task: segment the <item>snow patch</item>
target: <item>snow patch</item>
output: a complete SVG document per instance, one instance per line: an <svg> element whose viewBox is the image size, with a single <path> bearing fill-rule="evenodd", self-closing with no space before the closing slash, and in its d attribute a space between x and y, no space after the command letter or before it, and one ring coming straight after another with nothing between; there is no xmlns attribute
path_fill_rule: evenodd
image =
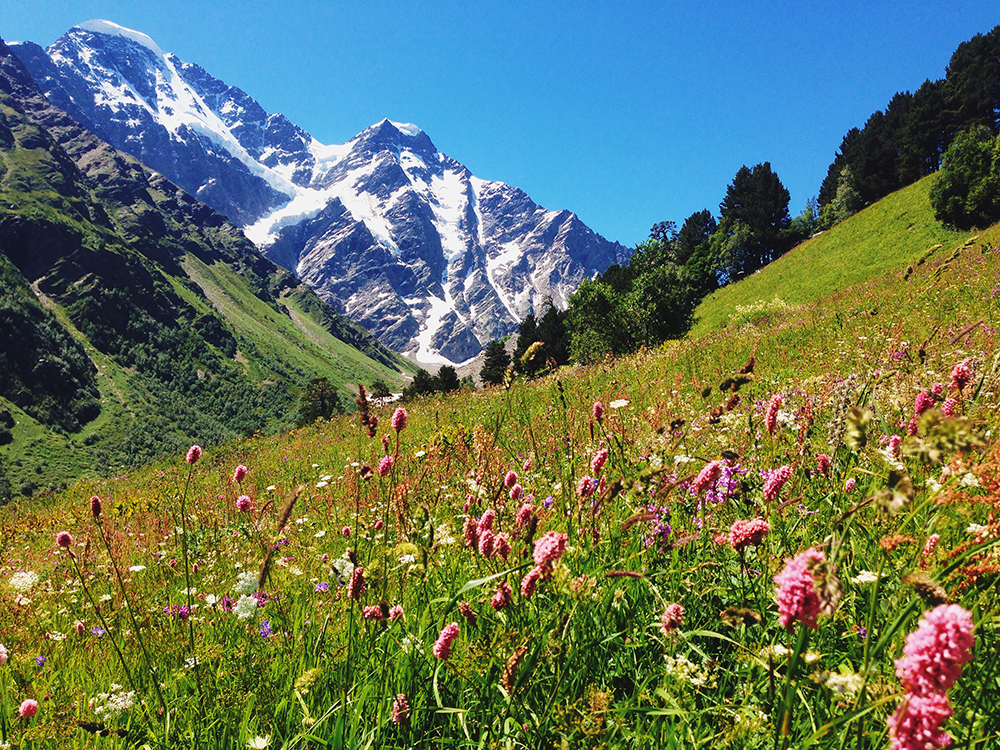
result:
<svg viewBox="0 0 1000 750"><path fill-rule="evenodd" d="M141 32L126 28L112 22L101 19L93 19L77 25L77 27L91 32L126 38L147 48L159 56L164 56L163 52L149 36Z"/></svg>
<svg viewBox="0 0 1000 750"><path fill-rule="evenodd" d="M392 125L403 134L411 137L416 136L422 132L423 132L419 127L411 123L403 123L390 120L389 121Z"/></svg>

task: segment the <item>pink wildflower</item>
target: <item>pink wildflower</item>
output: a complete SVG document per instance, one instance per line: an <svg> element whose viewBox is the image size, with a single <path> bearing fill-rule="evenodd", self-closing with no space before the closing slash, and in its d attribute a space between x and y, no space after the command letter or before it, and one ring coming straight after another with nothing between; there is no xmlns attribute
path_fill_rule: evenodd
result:
<svg viewBox="0 0 1000 750"><path fill-rule="evenodd" d="M389 615L389 620L393 622L397 621L403 618L404 614L404 608L400 605L395 605L390 608Z"/></svg>
<svg viewBox="0 0 1000 750"><path fill-rule="evenodd" d="M758 518L750 520L738 519L732 524L729 535L729 541L735 551L741 551L750 546L757 546L770 530L769 524L763 519Z"/></svg>
<svg viewBox="0 0 1000 750"><path fill-rule="evenodd" d="M942 404L942 411L944 415L949 417L954 416L955 409L958 403L956 399L952 397L948 397Z"/></svg>
<svg viewBox="0 0 1000 750"><path fill-rule="evenodd" d="M463 526L463 534L466 547L470 547L474 549L478 548L479 535L477 523L471 516L465 518Z"/></svg>
<svg viewBox="0 0 1000 750"><path fill-rule="evenodd" d="M564 533L549 531L540 539L536 540L534 544L533 559L536 565L547 575L565 552L568 536Z"/></svg>
<svg viewBox="0 0 1000 750"><path fill-rule="evenodd" d="M921 390L915 398L914 409L914 414L917 416L921 415L934 406L934 400L928 392L927 390Z"/></svg>
<svg viewBox="0 0 1000 750"><path fill-rule="evenodd" d="M684 622L685 610L680 604L674 603L670 603L665 609L661 617L660 628L664 635L668 635L674 630L682 626Z"/></svg>
<svg viewBox="0 0 1000 750"><path fill-rule="evenodd" d="M832 461L829 455L821 453L816 456L817 467L817 471L823 475L827 475L831 467Z"/></svg>
<svg viewBox="0 0 1000 750"><path fill-rule="evenodd" d="M500 585L491 600L491 607L495 610L499 611L510 604L512 597L512 589L508 583L504 580Z"/></svg>
<svg viewBox="0 0 1000 750"><path fill-rule="evenodd" d="M898 456L899 448L902 441L902 437L898 435L892 435L889 439L888 448L890 452L893 456Z"/></svg>
<svg viewBox="0 0 1000 750"><path fill-rule="evenodd" d="M693 484L694 493L701 493L713 487L721 474L722 462L716 460L709 463L700 471Z"/></svg>
<svg viewBox="0 0 1000 750"><path fill-rule="evenodd" d="M400 724L408 722L410 710L405 693L401 693L394 696L391 714L391 719L394 724Z"/></svg>
<svg viewBox="0 0 1000 750"><path fill-rule="evenodd" d="M408 414L405 408L401 407L397 407L395 410L391 419L391 427L398 433L406 428L408 419Z"/></svg>
<svg viewBox="0 0 1000 750"><path fill-rule="evenodd" d="M944 387L942 383L935 383L931 389L931 393L936 396L940 396L943 392Z"/></svg>
<svg viewBox="0 0 1000 750"><path fill-rule="evenodd" d="M37 701L29 698L24 700L20 705L18 711L21 718L32 718L37 713L39 705Z"/></svg>
<svg viewBox="0 0 1000 750"><path fill-rule="evenodd" d="M366 582L363 567L359 566L354 569L348 586L348 596L355 601L359 601L364 594L366 589Z"/></svg>
<svg viewBox="0 0 1000 750"><path fill-rule="evenodd" d="M604 411L603 405L601 401L594 401L592 408L592 415L593 419L599 423L602 422Z"/></svg>
<svg viewBox="0 0 1000 750"><path fill-rule="evenodd" d="M351 536L352 531L350 525L344 525L341 530L341 535L345 537Z"/></svg>
<svg viewBox="0 0 1000 750"><path fill-rule="evenodd" d="M491 530L485 529L480 532L478 549L481 555L488 559L493 556L495 535Z"/></svg>
<svg viewBox="0 0 1000 750"><path fill-rule="evenodd" d="M595 476L599 476L607 460L609 453L607 448L602 448L593 456L591 463L591 473Z"/></svg>
<svg viewBox="0 0 1000 750"><path fill-rule="evenodd" d="M951 688L960 675L963 666L972 659L971 649L974 642L972 615L961 606L944 604L925 612L916 629L907 638L902 657L895 661L896 674L905 690L920 695L945 692Z"/></svg>
<svg viewBox="0 0 1000 750"><path fill-rule="evenodd" d="M940 728L953 713L946 695L934 693L924 696L909 693L905 696L895 714L886 719L889 728L890 750L931 750L952 744L952 738Z"/></svg>
<svg viewBox="0 0 1000 750"><path fill-rule="evenodd" d="M790 630L796 620L800 621L809 628L816 629L821 604L815 587L814 577L810 569L810 562L825 562L825 555L814 548L809 548L795 557L786 560L785 568L773 578L777 589L777 596L779 612L779 623Z"/></svg>
<svg viewBox="0 0 1000 750"><path fill-rule="evenodd" d="M486 509L480 519L479 518L478 529L480 536L484 531L493 529L493 524L496 517L496 512L492 509Z"/></svg>
<svg viewBox="0 0 1000 750"><path fill-rule="evenodd" d="M56 538L56 542L58 546L65 548L69 548L72 544L72 537L68 531L62 531L57 533Z"/></svg>
<svg viewBox="0 0 1000 750"><path fill-rule="evenodd" d="M533 509L532 505L529 503L524 503L518 511L515 518L516 523L520 526L526 525L530 520L532 515Z"/></svg>
<svg viewBox="0 0 1000 750"><path fill-rule="evenodd" d="M79 636L83 636L85 632L85 626L83 622L78 620L75 624L75 628L76 632Z"/></svg>
<svg viewBox="0 0 1000 750"><path fill-rule="evenodd" d="M593 477L585 476L579 480L577 487L577 494L584 498L589 497L597 489L597 483Z"/></svg>
<svg viewBox="0 0 1000 750"><path fill-rule="evenodd" d="M508 489L513 487L518 481L518 476L516 472L511 470L506 473L504 480L504 484Z"/></svg>
<svg viewBox="0 0 1000 750"><path fill-rule="evenodd" d="M235 505L238 511L242 513L247 513L253 510L253 501L246 495L240 495L236 500Z"/></svg>
<svg viewBox="0 0 1000 750"><path fill-rule="evenodd" d="M383 523L382 519L377 519L374 523L373 527L375 531L378 531L382 529L384 524Z"/></svg>
<svg viewBox="0 0 1000 750"><path fill-rule="evenodd" d="M510 490L509 496L512 502L516 502L520 500L523 495L523 487L519 484L515 484Z"/></svg>
<svg viewBox="0 0 1000 750"><path fill-rule="evenodd" d="M102 510L102 502L100 497L95 495L90 498L90 507L92 515L96 520L100 517Z"/></svg>
<svg viewBox="0 0 1000 750"><path fill-rule="evenodd" d="M522 467L522 471L527 472L531 469L532 464L530 456L524 460Z"/></svg>
<svg viewBox="0 0 1000 750"><path fill-rule="evenodd" d="M907 436L914 436L918 434L919 428L919 423L918 418L914 415L907 424Z"/></svg>
<svg viewBox="0 0 1000 750"><path fill-rule="evenodd" d="M478 617L475 611L469 603L463 600L464 601L459 602L458 607L460 614L462 615L469 627L475 627L477 622Z"/></svg>
<svg viewBox="0 0 1000 750"><path fill-rule="evenodd" d="M200 458L202 454L202 448L198 445L192 445L189 449L186 455L186 462L192 465L196 463Z"/></svg>
<svg viewBox="0 0 1000 750"><path fill-rule="evenodd" d="M775 500L786 482L792 477L792 470L789 465L785 465L769 473L765 482L763 492L765 500L769 502Z"/></svg>
<svg viewBox="0 0 1000 750"><path fill-rule="evenodd" d="M390 472L394 464L394 457L391 455L386 455L379 461L378 468L378 473L380 477L386 477Z"/></svg>
<svg viewBox="0 0 1000 750"><path fill-rule="evenodd" d="M531 598L536 590L538 582L542 576L542 570L536 566L529 571L522 580L521 585L521 594L526 598Z"/></svg>
<svg viewBox="0 0 1000 750"><path fill-rule="evenodd" d="M967 358L955 365L951 372L951 379L950 386L961 392L964 388L972 379L971 364L971 358Z"/></svg>
<svg viewBox="0 0 1000 750"><path fill-rule="evenodd" d="M921 557L927 558L931 556L940 540L940 535L935 533L930 535L927 540L921 553Z"/></svg>
<svg viewBox="0 0 1000 750"><path fill-rule="evenodd" d="M369 620L381 620L383 616L382 608L378 605L373 605L364 607L363 614L364 619Z"/></svg>
<svg viewBox="0 0 1000 750"><path fill-rule="evenodd" d="M849 493L853 491L856 485L856 480L854 477L850 477L845 481L844 490L845 492Z"/></svg>
<svg viewBox="0 0 1000 750"><path fill-rule="evenodd" d="M773 435L777 427L777 421L779 409L783 404L783 397L779 394L774 394L768 404L765 419L765 425L768 433Z"/></svg>
<svg viewBox="0 0 1000 750"><path fill-rule="evenodd" d="M453 643L459 634L459 627L457 622L451 622L442 629L437 640L432 649L434 656L440 660L447 660L451 655Z"/></svg>
<svg viewBox="0 0 1000 750"><path fill-rule="evenodd" d="M506 561L511 551L510 537L505 531L495 536L494 543L494 553L502 559Z"/></svg>
<svg viewBox="0 0 1000 750"><path fill-rule="evenodd" d="M244 465L240 465L236 466L233 476L233 481L240 484L246 476L248 472L248 468Z"/></svg>

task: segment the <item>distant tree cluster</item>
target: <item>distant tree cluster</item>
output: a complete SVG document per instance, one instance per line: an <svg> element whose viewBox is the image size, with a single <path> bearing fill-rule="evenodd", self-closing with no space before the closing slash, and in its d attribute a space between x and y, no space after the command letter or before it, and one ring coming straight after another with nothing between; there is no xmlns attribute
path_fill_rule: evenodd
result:
<svg viewBox="0 0 1000 750"><path fill-rule="evenodd" d="M443 365L435 376L422 368L418 369L410 385L405 388L402 393L402 401L412 400L417 397L431 395L435 393L449 393L467 386L472 387L471 378L462 380L458 377L455 367L448 365Z"/></svg>
<svg viewBox="0 0 1000 750"><path fill-rule="evenodd" d="M885 109L875 112L861 129L853 128L845 135L819 191L820 227L827 228L883 197L937 170L948 147L960 133L982 127L994 136L1000 133L1000 25L986 34L980 34L961 44L952 55L944 79L924 82L915 93L896 93Z"/></svg>
<svg viewBox="0 0 1000 750"><path fill-rule="evenodd" d="M984 228L1000 220L1000 136L994 136L986 127L979 126L958 135L946 151L942 159L941 175L931 189L930 200L936 216L942 223L961 229Z"/></svg>

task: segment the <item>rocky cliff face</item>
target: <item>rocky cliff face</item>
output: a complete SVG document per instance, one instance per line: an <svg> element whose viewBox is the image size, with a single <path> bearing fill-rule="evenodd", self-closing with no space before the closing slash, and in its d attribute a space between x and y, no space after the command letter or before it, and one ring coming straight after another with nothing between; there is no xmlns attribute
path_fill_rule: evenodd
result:
<svg viewBox="0 0 1000 750"><path fill-rule="evenodd" d="M265 255L295 273L335 307L376 334L386 344L427 364L460 363L475 357L490 340L513 331L526 314L540 312L548 300L561 308L582 279L628 259L629 249L598 236L569 211L545 211L518 188L476 178L463 165L438 151L426 133L412 125L382 120L343 145L324 146L280 114L268 114L248 94L159 49L148 36L104 21L92 21L71 30L46 50L27 42L13 47L51 101L118 148L133 155L236 222Z"/></svg>

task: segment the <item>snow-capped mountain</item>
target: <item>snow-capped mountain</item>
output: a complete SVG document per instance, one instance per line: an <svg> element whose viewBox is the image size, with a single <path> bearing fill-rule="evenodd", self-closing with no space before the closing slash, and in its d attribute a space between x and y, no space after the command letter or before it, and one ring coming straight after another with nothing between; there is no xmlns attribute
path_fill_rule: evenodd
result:
<svg viewBox="0 0 1000 750"><path fill-rule="evenodd" d="M269 114L243 90L225 85L201 68L162 51L150 37L105 21L90 21L70 30L46 50L32 43L11 45L51 101L120 150L130 153L239 224L265 255L298 275L337 308L375 333L384 343L427 364L464 362L476 356L489 341L512 331L528 313L540 312L549 298L560 309L582 279L627 259L631 250L598 236L569 211L545 211L518 188L474 177L463 165L438 151L425 132L413 125L382 120L343 145L323 145L280 114Z"/></svg>

